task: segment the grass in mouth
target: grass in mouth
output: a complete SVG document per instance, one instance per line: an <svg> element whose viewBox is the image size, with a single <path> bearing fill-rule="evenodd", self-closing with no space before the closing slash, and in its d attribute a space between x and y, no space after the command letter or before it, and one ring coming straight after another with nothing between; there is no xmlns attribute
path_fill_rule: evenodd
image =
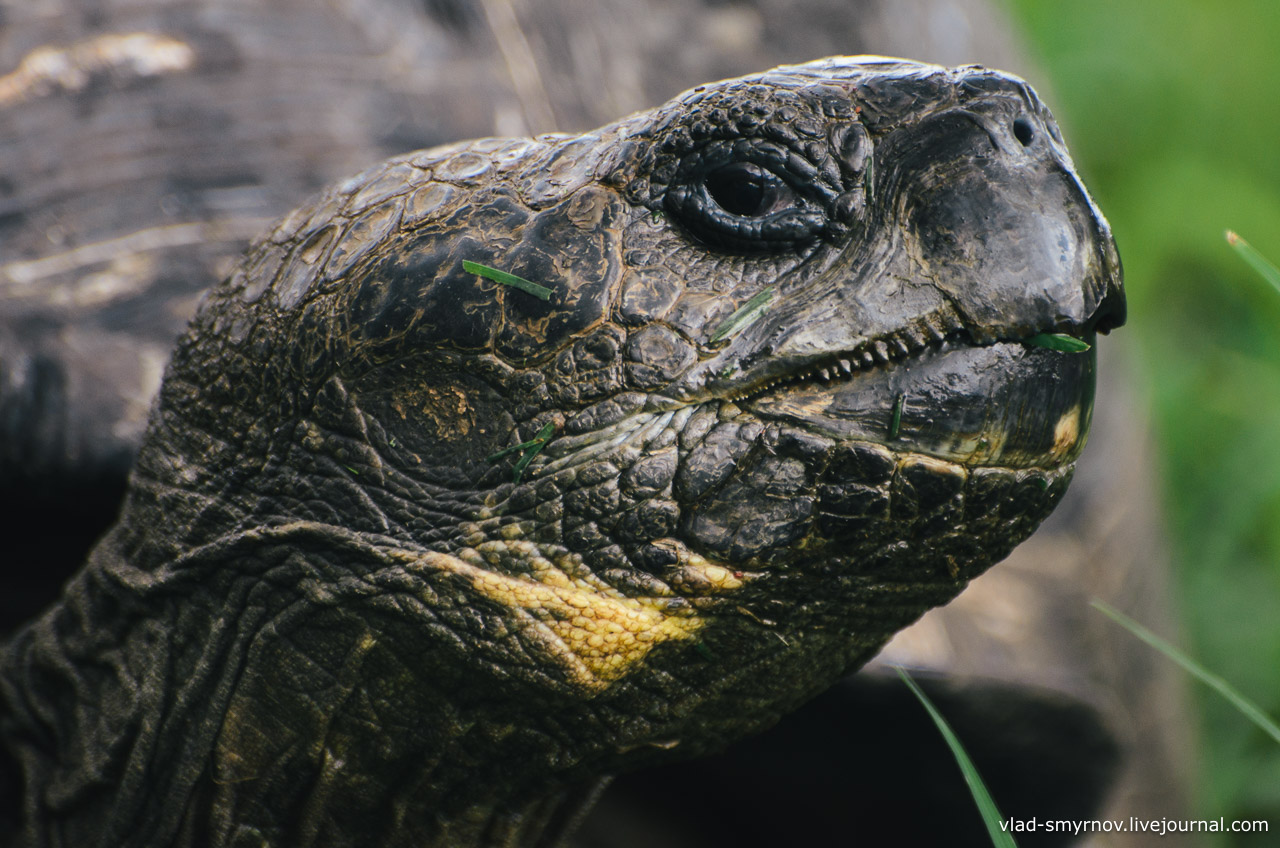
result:
<svg viewBox="0 0 1280 848"><path fill-rule="evenodd" d="M1057 333L1041 333L1025 339L1025 343L1036 346L1067 353L1080 353L1088 351L1091 347L1089 343L1072 335Z"/></svg>
<svg viewBox="0 0 1280 848"><path fill-rule="evenodd" d="M485 277L501 284L510 286L535 296L544 301L549 301L552 293L551 289L505 271L468 260L463 260L462 264L465 271Z"/></svg>

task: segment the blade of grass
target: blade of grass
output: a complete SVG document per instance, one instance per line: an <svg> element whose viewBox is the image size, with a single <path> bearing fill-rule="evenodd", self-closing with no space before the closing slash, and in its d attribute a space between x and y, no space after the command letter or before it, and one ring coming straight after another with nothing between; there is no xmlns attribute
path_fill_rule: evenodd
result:
<svg viewBox="0 0 1280 848"><path fill-rule="evenodd" d="M1254 270L1280 292L1280 270L1255 248L1233 231L1227 229L1225 236L1228 244L1234 248Z"/></svg>
<svg viewBox="0 0 1280 848"><path fill-rule="evenodd" d="M1159 651L1218 693L1280 744L1280 727L1263 711L1220 677L1210 672L1167 642L1137 622L1100 600L1094 599L1090 605L1128 630L1135 636Z"/></svg>
<svg viewBox="0 0 1280 848"><path fill-rule="evenodd" d="M533 440L533 445L524 452L513 468L513 482L520 482L522 474L535 457L550 441L556 429L556 423L549 422L542 427Z"/></svg>
<svg viewBox="0 0 1280 848"><path fill-rule="evenodd" d="M492 463L504 457L516 452L523 452L538 445L540 441L536 438L531 440L504 448L490 455L486 458L486 462Z"/></svg>
<svg viewBox="0 0 1280 848"><path fill-rule="evenodd" d="M994 845L998 848L1016 848L1016 844L1011 834L1006 828L1002 817L980 776L958 738L932 703L903 667L897 666L896 670L904 682L921 702L946 741L964 776Z"/></svg>
<svg viewBox="0 0 1280 848"><path fill-rule="evenodd" d="M900 433L901 419L905 397L902 393L896 396L892 412L888 437L889 441L893 441L897 439Z"/></svg>
<svg viewBox="0 0 1280 848"><path fill-rule="evenodd" d="M516 452L522 453L513 469L513 482L519 483L523 473L538 453L546 447L555 431L557 426L554 422L547 422L531 440L510 446L488 456L485 461L491 463Z"/></svg>
<svg viewBox="0 0 1280 848"><path fill-rule="evenodd" d="M1042 333L1030 337L1024 340L1028 344L1068 353L1079 353L1088 351L1091 347L1088 342L1070 335L1057 333L1052 334Z"/></svg>
<svg viewBox="0 0 1280 848"><path fill-rule="evenodd" d="M462 264L465 271L485 277L499 283L513 287L537 297L548 302L553 291L551 289L505 271L468 260L463 260Z"/></svg>
<svg viewBox="0 0 1280 848"><path fill-rule="evenodd" d="M709 340L713 343L718 342L730 335L739 331L752 322L762 314L773 298L774 288L768 287L751 298L741 307L736 310L720 324Z"/></svg>

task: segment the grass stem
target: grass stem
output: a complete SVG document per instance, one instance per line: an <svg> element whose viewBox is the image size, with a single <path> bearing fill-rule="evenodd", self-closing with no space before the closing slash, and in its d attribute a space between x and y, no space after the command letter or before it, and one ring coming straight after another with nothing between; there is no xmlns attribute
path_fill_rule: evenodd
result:
<svg viewBox="0 0 1280 848"><path fill-rule="evenodd" d="M1042 347L1065 353L1080 353L1088 351L1091 347L1089 343L1072 335L1057 333L1041 333L1025 339L1025 343L1035 346Z"/></svg>
<svg viewBox="0 0 1280 848"><path fill-rule="evenodd" d="M1227 241L1255 271L1280 292L1280 269L1249 243L1232 230L1226 230L1225 235Z"/></svg>
<svg viewBox="0 0 1280 848"><path fill-rule="evenodd" d="M947 743L964 776L994 845L998 848L1016 848L1016 844L990 794L960 741L940 713L904 668L897 666L896 670L904 682L922 703Z"/></svg>
<svg viewBox="0 0 1280 848"><path fill-rule="evenodd" d="M502 284L510 286L535 296L544 301L549 301L552 293L551 289L505 271L468 260L463 260L462 265L466 272L476 274Z"/></svg>
<svg viewBox="0 0 1280 848"><path fill-rule="evenodd" d="M1156 649L1218 693L1276 741L1280 744L1280 727L1256 705L1245 697L1223 679L1207 670L1166 641L1132 619L1100 600L1094 599L1090 604L1095 608L1128 630L1135 636Z"/></svg>
<svg viewBox="0 0 1280 848"><path fill-rule="evenodd" d="M771 285L751 298L742 306L735 311L719 325L711 337L710 342L715 344L730 335L740 331L759 317L765 310L773 299L774 289Z"/></svg>

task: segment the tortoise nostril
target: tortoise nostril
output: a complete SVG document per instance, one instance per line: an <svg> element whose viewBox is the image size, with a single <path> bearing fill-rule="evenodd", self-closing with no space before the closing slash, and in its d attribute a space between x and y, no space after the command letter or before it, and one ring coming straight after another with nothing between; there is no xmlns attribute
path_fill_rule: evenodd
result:
<svg viewBox="0 0 1280 848"><path fill-rule="evenodd" d="M1014 135L1021 145L1025 147L1029 146L1034 139L1034 130L1030 120L1024 117L1019 117L1014 121L1012 126Z"/></svg>

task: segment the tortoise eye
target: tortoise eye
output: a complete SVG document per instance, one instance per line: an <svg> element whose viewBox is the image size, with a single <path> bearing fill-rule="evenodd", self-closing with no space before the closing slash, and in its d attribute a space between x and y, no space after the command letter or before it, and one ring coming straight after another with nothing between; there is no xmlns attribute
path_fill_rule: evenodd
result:
<svg viewBox="0 0 1280 848"><path fill-rule="evenodd" d="M752 218L762 217L792 204L793 194L790 188L774 174L759 166L751 163L739 162L722 166L707 174L703 182L708 194L714 202L731 215Z"/></svg>
<svg viewBox="0 0 1280 848"><path fill-rule="evenodd" d="M787 251L813 241L821 235L826 224L824 211L805 197L775 170L752 162L739 160L724 163L707 169L693 168L687 182L677 179L668 189L663 201L666 211L692 236L709 246L730 252L747 254Z"/></svg>

